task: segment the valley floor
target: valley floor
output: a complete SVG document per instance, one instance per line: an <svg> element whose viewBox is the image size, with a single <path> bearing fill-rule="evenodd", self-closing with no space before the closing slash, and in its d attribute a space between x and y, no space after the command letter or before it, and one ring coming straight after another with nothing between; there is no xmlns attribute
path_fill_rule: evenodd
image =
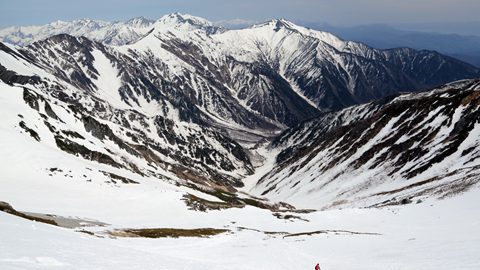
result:
<svg viewBox="0 0 480 270"><path fill-rule="evenodd" d="M457 197L439 201L435 200L398 207L375 209L351 209L320 211L305 214L291 213L303 219L281 219L274 217L270 211L250 207L204 212L188 210L181 198L184 191L156 182L119 188L98 185L95 189L82 188L80 184L59 185L55 180L47 181L40 185L30 182L25 186L20 179L15 185L7 180L0 191L0 198L9 202L20 211L55 214L96 220L110 224L105 227L84 228L100 235L107 230L123 228L210 228L229 229L229 232L207 238L114 238L103 235L104 238L28 220L0 212L0 269L6 269L243 269L312 269L318 261L323 270L345 269L480 269L480 211L478 207L478 189ZM316 232L310 235L286 236L286 233L299 233ZM54 192L50 192L56 187L61 187Z"/></svg>

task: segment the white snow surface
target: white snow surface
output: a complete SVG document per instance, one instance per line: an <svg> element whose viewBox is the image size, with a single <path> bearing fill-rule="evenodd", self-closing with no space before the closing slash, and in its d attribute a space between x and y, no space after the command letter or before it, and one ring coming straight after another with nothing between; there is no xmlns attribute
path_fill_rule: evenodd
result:
<svg viewBox="0 0 480 270"><path fill-rule="evenodd" d="M155 177L142 177L132 172L85 160L60 151L55 146L51 133L40 122L38 113L19 101L23 99L21 88L1 84L0 107L4 118L0 123L0 162L2 170L0 200L10 203L19 211L49 214L99 221L109 224L105 227L87 228L98 233L107 230L127 228L224 228L232 231L208 238L151 239L133 238L101 238L66 229L26 220L0 212L0 269L209 269L310 269L319 261L323 269L479 269L480 236L478 230L480 223L478 204L479 192L478 187L460 196L443 200L428 199L421 204L377 209L351 209L320 211L307 214L285 212L303 219L277 219L270 211L251 207L202 212L189 210L182 198L187 192L214 202L214 197L183 187L178 187ZM327 233L284 238L281 234L266 234L257 231L299 233L323 230L343 230L364 233L375 233L380 235L337 233ZM139 181L139 185L112 184L100 170L114 173ZM55 104L54 111L65 121L64 127L78 126L77 120ZM39 133L43 143L38 143L17 126L20 119ZM270 170L276 153L260 148L261 154L269 157L258 171L261 175ZM102 147L94 148L98 141L85 131L82 135L93 142L88 146L101 152ZM50 168L60 168L62 172L53 173ZM252 180L247 182L247 187L252 185Z"/></svg>
<svg viewBox="0 0 480 270"><path fill-rule="evenodd" d="M90 189L70 190L70 194L41 190L34 193L36 197L55 197L45 201L28 199L29 191L17 188L15 196L8 196L23 210L46 210L46 204L51 213L63 213L72 212L71 207L114 222L110 227L122 227L126 225L140 227L156 227L173 226L179 228L205 226L231 229L233 233L223 234L208 238L152 239L130 238L99 238L73 231L22 219L0 212L0 264L4 270L17 269L217 269L311 269L318 261L323 269L433 269L437 270L466 269L478 269L480 265L480 246L478 198L478 190L461 197L399 208L331 210L300 215L310 221L284 221L276 219L269 212L250 208L200 214L181 209L180 205L174 207L169 199L176 192L166 190L159 196L158 190L131 192L127 197L109 196L108 189L99 190L96 197ZM237 226L247 226L251 228L276 231L303 232L322 230L346 230L360 232L378 233L382 235L323 234L284 238L247 230L238 230ZM8 181L1 184L11 186L15 185ZM0 194L3 198L7 191L2 189ZM70 195L71 199L64 198Z"/></svg>
<svg viewBox="0 0 480 270"><path fill-rule="evenodd" d="M122 84L120 79L118 76L119 70L115 68L107 57L99 50L95 49L92 53L95 60L93 64L95 68L99 73L97 80L93 80L97 87L97 91L96 93L101 99L111 103L113 107L127 109L130 108L122 100L118 90Z"/></svg>

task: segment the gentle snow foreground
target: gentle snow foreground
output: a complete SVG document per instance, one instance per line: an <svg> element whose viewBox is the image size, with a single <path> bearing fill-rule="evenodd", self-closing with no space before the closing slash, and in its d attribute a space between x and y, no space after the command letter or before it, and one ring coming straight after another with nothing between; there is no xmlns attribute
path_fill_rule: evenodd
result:
<svg viewBox="0 0 480 270"><path fill-rule="evenodd" d="M8 176L2 180L1 197L10 202L19 210L95 219L111 224L96 230L106 230L110 228L195 228L208 227L228 229L232 232L206 238L166 238L154 239L132 238L101 238L62 228L26 220L0 212L0 269L270 269L311 269L319 261L323 269L480 269L480 238L479 228L478 189L460 196L446 200L436 200L399 207L376 209L350 209L322 211L298 215L304 219L284 220L273 217L270 211L250 207L220 211L200 212L189 210L180 199L184 191L161 183L154 183L119 188L103 185L73 182L64 184L58 179L31 181ZM299 233L319 230L341 230L365 233L376 233L380 235L337 233L329 233L285 238L279 234L266 234L260 231Z"/></svg>

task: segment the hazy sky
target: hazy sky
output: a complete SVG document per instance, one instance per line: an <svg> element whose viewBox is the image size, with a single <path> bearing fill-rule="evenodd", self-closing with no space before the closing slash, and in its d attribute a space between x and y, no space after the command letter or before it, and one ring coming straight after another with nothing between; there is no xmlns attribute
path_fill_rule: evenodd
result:
<svg viewBox="0 0 480 270"><path fill-rule="evenodd" d="M381 23L392 24L407 23L461 23L479 21L480 0L166 0L162 1L148 0L6 0L0 0L0 26L42 24L56 20L70 20L84 18L111 20L123 20L138 16L142 16L153 19L158 18L165 14L175 12L189 13L193 15L204 17L212 21L225 20L238 18L256 21L262 21L274 18L285 18L297 21L326 22L337 25L351 25Z"/></svg>

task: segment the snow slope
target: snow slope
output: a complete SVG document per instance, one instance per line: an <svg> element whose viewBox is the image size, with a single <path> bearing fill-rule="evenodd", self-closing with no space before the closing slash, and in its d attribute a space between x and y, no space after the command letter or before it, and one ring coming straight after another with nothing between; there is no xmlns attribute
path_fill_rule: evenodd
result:
<svg viewBox="0 0 480 270"><path fill-rule="evenodd" d="M479 220L478 190L462 197L423 204L382 209L334 210L300 215L310 221L279 221L263 212L246 209L249 215L239 215L235 212L223 214L229 218L224 221L216 218L204 223L214 227L226 226L234 232L209 238L151 239L129 238L99 238L70 230L20 219L0 212L0 263L4 269L158 269L310 269L318 261L323 269L433 269L437 270L462 269L479 269L480 261L477 255L480 251ZM327 229L348 230L360 232L375 232L381 235L322 234L307 236L285 237L252 231L234 229L242 225L249 225L253 228L299 232ZM180 222L183 215L178 214L167 218L180 226L190 226L198 224L199 219L192 216ZM141 227L144 221L126 213L122 216L131 224L137 222ZM23 209L37 210L41 208L27 203L25 198ZM168 210L166 205L150 214L151 217ZM150 221L150 225L164 226L165 221ZM56 205L56 211L66 212L62 205ZM108 198L95 197L95 201L102 202ZM137 207L137 212L144 212L145 208ZM215 215L219 213L211 213L204 216Z"/></svg>
<svg viewBox="0 0 480 270"><path fill-rule="evenodd" d="M366 207L394 204L404 204L422 200L427 197L446 198L467 192L479 186L480 146L479 136L480 124L479 108L480 86L479 80L467 80L446 85L438 89L416 94L404 94L394 98L345 109L339 112L329 113L307 122L280 135L271 146L278 153L275 166L251 189L255 194L265 196L273 200L283 200L298 206L315 208Z"/></svg>

